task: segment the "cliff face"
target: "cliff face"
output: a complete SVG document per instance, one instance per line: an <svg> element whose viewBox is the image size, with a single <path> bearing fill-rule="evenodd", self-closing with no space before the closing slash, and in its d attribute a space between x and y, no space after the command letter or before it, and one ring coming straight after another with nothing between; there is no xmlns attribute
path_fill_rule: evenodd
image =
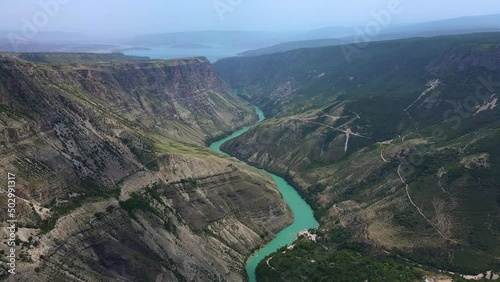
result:
<svg viewBox="0 0 500 282"><path fill-rule="evenodd" d="M61 279L68 281L132 280L155 281L198 281L217 280L240 281L244 275L243 269L247 255L292 220L286 206L282 203L270 179L263 178L257 171L250 170L244 165L215 157L199 158L176 155L164 155L159 162L161 169L157 172L138 172L124 180L122 192L118 199L111 198L88 202L59 219L52 230L38 239L37 248L22 251L35 262L21 265L15 278L29 280L38 266L42 271L36 275L46 282ZM189 180L181 177L190 176Z"/></svg>
<svg viewBox="0 0 500 282"><path fill-rule="evenodd" d="M178 123L188 125L198 132L176 136L174 130L167 133L187 143L199 143L206 138L232 130L250 122L253 118L249 105L232 95L226 85L213 71L209 62L202 58L198 58L170 61L125 62L111 64L73 65L37 65L2 56L2 89L0 98L4 106L13 111L32 111L32 116L41 115L45 123L40 123L40 127L49 122L54 122L61 114L54 110L59 106L66 106L72 111L77 111L86 106L95 112L106 112L110 115L118 115L128 122L137 123L143 128L151 129L158 128L166 130ZM82 105L74 105L77 101ZM43 92L47 95L37 95ZM16 99L11 98L15 95Z"/></svg>
<svg viewBox="0 0 500 282"><path fill-rule="evenodd" d="M242 280L245 258L254 249L291 222L291 214L270 179L256 170L233 160L214 156L204 145L205 140L251 123L256 117L249 105L232 94L204 58L197 58L167 61L149 61L55 65L30 63L9 55L2 55L0 59L0 174L11 172L17 174L18 218L20 224L18 253L21 257L17 275L8 279L31 281L35 275L43 281L160 280L174 281L215 279ZM6 196L2 192L0 199L6 202ZM6 214L2 212L1 218L4 222Z"/></svg>
<svg viewBox="0 0 500 282"><path fill-rule="evenodd" d="M124 177L136 170L155 166L156 151L181 152L183 146L201 145L207 138L218 135L250 123L254 119L253 110L245 103L235 97L212 71L209 63L201 59L196 59L162 62L145 62L96 65L68 65L56 66L36 65L5 57L0 66L2 81L0 88L0 100L2 104L2 124L0 131L2 149L11 159L3 158L7 163L11 162L27 176L33 176L33 169L48 182L47 189L37 189L36 195L44 200L53 199L61 193L67 193L67 186L72 186L87 178L107 187L113 187ZM52 180L51 174L58 174L57 178Z"/></svg>

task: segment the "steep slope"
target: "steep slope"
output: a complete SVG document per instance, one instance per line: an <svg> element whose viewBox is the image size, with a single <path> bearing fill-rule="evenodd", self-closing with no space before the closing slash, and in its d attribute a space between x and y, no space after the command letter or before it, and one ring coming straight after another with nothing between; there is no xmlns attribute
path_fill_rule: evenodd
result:
<svg viewBox="0 0 500 282"><path fill-rule="evenodd" d="M121 281L125 280L168 281L242 280L245 258L257 247L291 222L291 214L270 179L258 171L231 159L215 156L203 145L206 140L247 125L257 118L249 105L232 94L203 57L166 61L150 61L80 64L33 64L5 54L0 59L0 105L1 174L14 173L17 178L18 259L17 276L9 276L8 280L31 281L35 277L40 281ZM78 54L73 59L64 55L65 62L86 59ZM2 189L0 200L7 203L7 197ZM2 212L1 219L5 223L7 213ZM7 252L7 246L2 241L1 249Z"/></svg>
<svg viewBox="0 0 500 282"><path fill-rule="evenodd" d="M371 248L389 250L426 265L475 274L498 266L500 250L500 188L498 152L494 145L500 139L499 122L500 112L496 105L500 60L500 34L474 34L470 35L375 42L353 53L344 53L355 46L341 46L291 51L281 54L247 58L231 58L219 62L214 66L239 94L261 106L267 114L275 117L222 147L232 154L287 177L301 188L303 194L312 205L326 230L346 230L351 241L367 244Z"/></svg>

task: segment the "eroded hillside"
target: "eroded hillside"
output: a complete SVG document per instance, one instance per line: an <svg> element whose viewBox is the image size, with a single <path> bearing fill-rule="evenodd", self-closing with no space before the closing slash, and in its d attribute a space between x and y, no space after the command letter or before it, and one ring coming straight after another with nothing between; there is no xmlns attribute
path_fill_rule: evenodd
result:
<svg viewBox="0 0 500 282"><path fill-rule="evenodd" d="M260 106L273 118L257 126L239 138L224 145L223 149L240 158L287 177L301 188L303 194L313 206L322 224L322 238L328 238L339 232L348 235L348 241L364 244L372 252L383 250L398 254L417 262L439 268L474 274L497 267L500 261L500 205L499 152L496 145L500 139L497 93L500 87L500 36L496 34L475 34L469 35L376 42L347 56L345 51L356 46L339 46L297 50L279 54L247 58L233 58L220 61L214 66L239 94Z"/></svg>
<svg viewBox="0 0 500 282"><path fill-rule="evenodd" d="M66 53L63 58L43 57L45 64L28 62L11 55L0 55L0 174L13 173L17 176L18 255L17 276L9 276L8 280L31 281L34 276L39 281L101 281L120 280L171 281L242 280L245 258L257 247L291 222L291 215L274 186L272 180L253 168L231 159L213 155L204 145L205 141L250 124L257 118L249 104L234 96L204 58L194 58L166 61L124 61L108 63L81 64L85 56L78 56L74 64ZM6 203L6 194L1 193L0 200ZM6 213L2 212L1 219L5 221ZM5 251L7 246L2 243L1 248Z"/></svg>

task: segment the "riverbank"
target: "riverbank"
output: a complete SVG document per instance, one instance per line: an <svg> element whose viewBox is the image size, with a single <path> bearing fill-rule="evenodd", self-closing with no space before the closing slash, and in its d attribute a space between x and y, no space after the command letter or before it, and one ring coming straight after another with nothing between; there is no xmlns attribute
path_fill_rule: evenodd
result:
<svg viewBox="0 0 500 282"><path fill-rule="evenodd" d="M292 224L278 233L272 241L251 256L247 262L246 268L248 276L250 282L256 282L256 276L255 271L258 264L269 255L275 252L284 246L292 244L295 240L297 234L302 231L313 228L317 228L319 224L314 217L314 214L312 209L292 186L281 177L266 171L267 170L259 169L263 172L271 176L276 183L279 191L283 197L284 201L288 204L294 216L294 220ZM223 139L213 143L210 147L212 150L225 156L230 156L230 155L220 150L222 144L230 140L240 136L249 130L252 126L242 129ZM256 106L256 112L259 117L259 123L266 119L262 111Z"/></svg>

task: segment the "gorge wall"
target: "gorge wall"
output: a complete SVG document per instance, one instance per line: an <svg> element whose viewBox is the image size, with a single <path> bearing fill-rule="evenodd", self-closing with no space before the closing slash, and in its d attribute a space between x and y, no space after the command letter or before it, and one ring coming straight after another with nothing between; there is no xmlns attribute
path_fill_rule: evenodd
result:
<svg viewBox="0 0 500 282"><path fill-rule="evenodd" d="M44 55L28 56L29 62L15 55L1 54L0 62L0 174L13 173L17 176L18 255L17 275L6 278L13 281L32 281L34 276L39 281L115 281L119 280L170 281L243 280L246 256L292 221L291 214L269 177L240 162L212 154L203 142L250 124L257 119L251 106L231 93L228 87L213 70L206 58L192 58L166 61L130 60L123 58L110 62L100 56L90 58L80 55ZM6 202L6 194L1 191L0 201ZM1 243L0 248L7 252L6 242ZM7 214L2 212L0 219L5 222Z"/></svg>

